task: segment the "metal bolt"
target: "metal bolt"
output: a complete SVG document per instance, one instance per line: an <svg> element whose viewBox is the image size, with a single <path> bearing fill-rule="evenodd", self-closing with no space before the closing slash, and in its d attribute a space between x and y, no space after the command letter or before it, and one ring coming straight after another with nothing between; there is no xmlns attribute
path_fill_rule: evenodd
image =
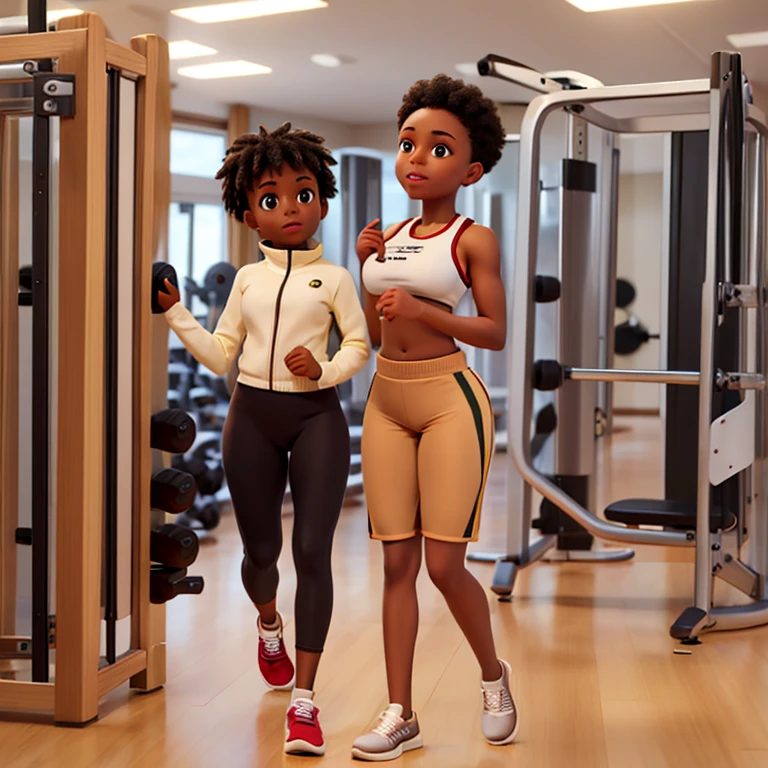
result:
<svg viewBox="0 0 768 768"><path fill-rule="evenodd" d="M719 543L715 543L714 545L713 543L712 550L715 551L720 551L721 547Z"/></svg>
<svg viewBox="0 0 768 768"><path fill-rule="evenodd" d="M56 105L54 101L49 99L43 102L43 110L47 112L56 112Z"/></svg>

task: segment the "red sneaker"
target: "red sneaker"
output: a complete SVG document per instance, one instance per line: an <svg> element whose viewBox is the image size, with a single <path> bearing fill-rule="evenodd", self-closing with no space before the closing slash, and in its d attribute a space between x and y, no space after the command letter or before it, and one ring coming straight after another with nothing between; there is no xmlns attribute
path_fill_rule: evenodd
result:
<svg viewBox="0 0 768 768"><path fill-rule="evenodd" d="M297 698L292 704L288 710L286 718L286 736L284 752L288 754L302 754L325 755L325 746L322 731L318 721L319 710L310 699Z"/></svg>
<svg viewBox="0 0 768 768"><path fill-rule="evenodd" d="M286 651L283 639L283 628L281 615L277 614L279 628L272 630L265 629L262 625L260 617L257 623L259 638L258 663L261 674L267 685L274 690L289 690L293 688L294 678L294 667Z"/></svg>

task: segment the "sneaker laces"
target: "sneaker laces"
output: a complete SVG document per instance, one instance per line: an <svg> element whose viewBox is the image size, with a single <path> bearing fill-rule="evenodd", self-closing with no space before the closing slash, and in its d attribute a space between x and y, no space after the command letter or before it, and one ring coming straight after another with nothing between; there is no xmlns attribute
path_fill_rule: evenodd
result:
<svg viewBox="0 0 768 768"><path fill-rule="evenodd" d="M374 727L373 732L386 738L390 736L392 732L396 730L402 719L393 712L388 709L380 714L380 722Z"/></svg>
<svg viewBox="0 0 768 768"><path fill-rule="evenodd" d="M505 713L514 711L514 708L511 697L506 689L503 688L498 690L483 690L484 707L486 711L496 713Z"/></svg>
<svg viewBox="0 0 768 768"><path fill-rule="evenodd" d="M315 708L313 702L307 699L297 698L293 705L295 712L296 719L300 718L314 722L314 718Z"/></svg>
<svg viewBox="0 0 768 768"><path fill-rule="evenodd" d="M278 637L262 637L264 644L265 653L268 655L276 655L280 654L283 648L282 638Z"/></svg>

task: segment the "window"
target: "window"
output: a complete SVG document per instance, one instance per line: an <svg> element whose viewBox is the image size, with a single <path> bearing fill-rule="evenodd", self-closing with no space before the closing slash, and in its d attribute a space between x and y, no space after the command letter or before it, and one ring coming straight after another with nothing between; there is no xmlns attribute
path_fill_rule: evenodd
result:
<svg viewBox="0 0 768 768"><path fill-rule="evenodd" d="M221 133L200 132L184 129L171 129L171 173L189 176L205 177L213 179L220 168L226 152L226 137Z"/></svg>

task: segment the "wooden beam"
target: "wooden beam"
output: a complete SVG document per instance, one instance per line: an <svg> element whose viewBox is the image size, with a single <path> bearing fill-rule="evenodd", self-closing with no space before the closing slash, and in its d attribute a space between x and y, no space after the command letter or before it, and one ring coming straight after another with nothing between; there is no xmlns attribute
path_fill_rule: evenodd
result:
<svg viewBox="0 0 768 768"><path fill-rule="evenodd" d="M172 116L173 124L195 128L202 128L220 131L228 131L228 121L227 119L176 111L173 111Z"/></svg>
<svg viewBox="0 0 768 768"><path fill-rule="evenodd" d="M115 68L140 76L146 76L146 61L144 57L134 51L111 40L106 40L106 58L107 64Z"/></svg>
<svg viewBox="0 0 768 768"><path fill-rule="evenodd" d="M244 224L230 217L229 222L229 260L238 269L251 262L256 241L254 233ZM238 137L250 131L250 109L244 105L234 105L230 107L228 126L228 145L232 144Z"/></svg>
<svg viewBox="0 0 768 768"><path fill-rule="evenodd" d="M0 639L0 659L27 659L31 658L31 649L32 645L30 637L20 636L2 636Z"/></svg>
<svg viewBox="0 0 768 768"><path fill-rule="evenodd" d="M144 57L147 63L147 74L137 85L136 182L136 242L134 337L135 356L134 361L134 505L132 631L132 647L146 651L146 667L131 678L131 686L148 692L165 684L165 606L151 604L149 600L150 557L149 550L152 516L149 503L151 472L162 465L162 456L151 451L149 439L151 413L167 406L168 328L164 318L151 315L151 278L153 261L167 260L167 226L170 203L170 139L171 119L168 44L157 36L144 36L131 40L131 48Z"/></svg>
<svg viewBox="0 0 768 768"><path fill-rule="evenodd" d="M83 29L64 26L63 19L60 23L60 31L54 32L14 35L0 38L0 63L20 62L28 59L35 60L42 58L58 59L73 53L82 48L87 32ZM83 17L78 16L69 18L75 20Z"/></svg>
<svg viewBox="0 0 768 768"><path fill-rule="evenodd" d="M230 216L228 222L228 247L229 260L238 270L253 260L258 237L247 225ZM238 137L250 131L250 110L246 105L239 104L230 106L228 126L228 143L229 147ZM227 375L227 384L229 391L233 393L239 372L237 361L238 353Z"/></svg>
<svg viewBox="0 0 768 768"><path fill-rule="evenodd" d="M54 704L55 692L54 685L49 683L34 683L11 680L0 680L0 710L21 711L32 711L54 713Z"/></svg>
<svg viewBox="0 0 768 768"><path fill-rule="evenodd" d="M6 115L0 115L0 635L15 635L16 615L17 563L15 533L18 522L18 393L18 304L17 300L19 263L18 258L19 200L19 119Z"/></svg>
<svg viewBox="0 0 768 768"><path fill-rule="evenodd" d="M106 31L100 17L90 13L61 20L63 29L85 28L84 45L59 58L60 71L76 75L76 116L61 119L59 258L62 265L59 280L59 342L57 454L57 568L56 581L57 632L55 721L77 725L89 722L98 715L98 673L100 649L101 587L102 582L104 371L105 259L105 202L107 102L105 68Z"/></svg>
<svg viewBox="0 0 768 768"><path fill-rule="evenodd" d="M145 669L147 661L147 651L139 651L129 651L121 657L113 664L100 669L98 674L99 692L100 698L109 693Z"/></svg>

